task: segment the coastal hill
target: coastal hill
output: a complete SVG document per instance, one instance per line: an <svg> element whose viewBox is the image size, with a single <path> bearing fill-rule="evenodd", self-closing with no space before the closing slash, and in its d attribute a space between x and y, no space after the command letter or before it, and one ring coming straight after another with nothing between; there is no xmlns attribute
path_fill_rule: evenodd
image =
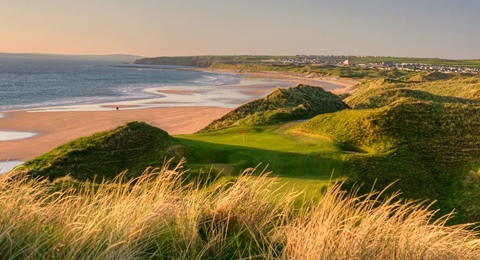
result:
<svg viewBox="0 0 480 260"><path fill-rule="evenodd" d="M130 178L140 175L148 166L161 166L166 157L170 158L175 155L172 148L177 142L167 132L142 122L132 122L112 130L100 132L90 136L80 138L62 145L43 155L26 162L20 167L16 171L24 172L34 177L40 176L47 177L51 180L68 175L77 180L92 180L97 177L99 182L103 179L112 179L123 171L128 170L126 176Z"/></svg>
<svg viewBox="0 0 480 260"><path fill-rule="evenodd" d="M185 66L189 66L205 68L211 66L215 59L214 57L202 57L190 56L188 57L168 57L146 58L135 60L135 64L150 65L164 65Z"/></svg>
<svg viewBox="0 0 480 260"><path fill-rule="evenodd" d="M345 158L344 173L350 176L349 182L372 184L379 190L395 182L392 189L402 191L403 196L411 198L438 200L438 206L446 213L450 210L456 209L462 217L471 220L480 220L480 212L470 201L480 198L480 181L478 177L480 161L480 100L466 98L468 94L476 91L479 81L478 77L452 79L446 81L410 82L397 83L386 79L372 81L359 87L356 92L343 100L354 109L317 116L307 122L298 125L293 129L297 132L326 136L348 147L355 147L359 151L368 151L368 154L359 153L349 155ZM363 187L367 193L372 185Z"/></svg>
<svg viewBox="0 0 480 260"><path fill-rule="evenodd" d="M214 121L209 125L200 131L202 132L213 131L235 126L257 126L277 124L283 122L308 119L320 114L334 112L349 108L339 97L329 92L324 91L322 88L299 84L299 85L285 89L278 88L263 98L249 102L241 106L230 112L221 118Z"/></svg>
<svg viewBox="0 0 480 260"><path fill-rule="evenodd" d="M185 66L189 66L202 68L206 68L216 64L255 64L262 63L263 60L269 60L279 57L273 56L255 56L246 55L242 56L184 56L164 57L144 58L135 60L135 64L150 65L164 65Z"/></svg>

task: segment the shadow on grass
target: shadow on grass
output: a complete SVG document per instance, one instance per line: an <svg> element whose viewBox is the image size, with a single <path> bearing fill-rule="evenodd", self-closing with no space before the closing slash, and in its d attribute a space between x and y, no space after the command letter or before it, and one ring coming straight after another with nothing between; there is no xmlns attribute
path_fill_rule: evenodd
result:
<svg viewBox="0 0 480 260"><path fill-rule="evenodd" d="M271 172L272 176L328 181L333 178L337 178L341 176L343 162L341 154L315 152L301 153L276 151L249 147L231 145L219 144L201 141L177 138L186 148L183 155L187 160L187 168L193 166L198 167L201 165L206 168L211 168L211 165L230 165L231 172L225 172L226 174L237 175L245 169L255 167L260 164L259 171L267 167L266 171Z"/></svg>

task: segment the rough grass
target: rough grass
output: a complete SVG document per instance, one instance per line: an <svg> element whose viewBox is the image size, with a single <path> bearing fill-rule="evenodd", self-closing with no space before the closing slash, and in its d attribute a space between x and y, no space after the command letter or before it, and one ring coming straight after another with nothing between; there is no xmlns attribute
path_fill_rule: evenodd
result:
<svg viewBox="0 0 480 260"><path fill-rule="evenodd" d="M291 131L327 137L338 143L342 143L353 148L357 147L356 150L361 150L373 153L379 153L389 151L396 141L387 137L385 132L377 126L378 116L382 113L381 109L368 109L363 110L346 110L335 113L320 115L306 122L295 125Z"/></svg>
<svg viewBox="0 0 480 260"><path fill-rule="evenodd" d="M306 200L300 208L293 207L293 200L302 194L294 193L272 196L271 187L276 180L263 173L257 176L252 171L244 173L236 180L206 187L182 184L180 180L183 173L180 165L172 169L167 165L160 169L149 170L139 177L126 183L119 179L104 182L94 188L86 181L77 189L65 189L52 193L52 183L36 179L32 181L20 176L8 175L0 177L0 254L3 259L234 259L242 258L277 259L477 259L480 255L480 240L477 232L469 229L467 225L445 227L447 217L436 221L431 220L433 212L424 205L411 202L403 203L395 196L383 201L378 199L378 193L373 192L364 196L343 193L340 183L330 186L319 200L313 201Z"/></svg>
<svg viewBox="0 0 480 260"><path fill-rule="evenodd" d="M333 112L348 108L348 106L337 96L329 92L324 91L322 88L299 84L296 87L284 89L278 88L263 98L249 102L241 106L230 112L221 118L214 121L200 132L205 132L218 130L234 126L259 126L276 124L287 121L308 119L320 114Z"/></svg>
<svg viewBox="0 0 480 260"><path fill-rule="evenodd" d="M461 221L480 221L480 216L477 205L469 198L478 196L479 191L472 188L478 186L479 178L472 178L470 172L479 161L480 157L480 103L475 99L468 99L466 94L478 89L478 77L455 77L444 80L437 80L425 82L397 82L385 79L380 79L360 85L355 93L343 100L354 109L318 116L295 127L295 131L329 137L334 141L357 147L371 153L367 155L348 155L344 167L344 172L352 180L370 185L376 181L378 187L384 187L397 180L393 188L402 190L404 197L438 200L438 205L444 210L449 211L455 209L459 211ZM369 192L367 188L361 192Z"/></svg>
<svg viewBox="0 0 480 260"><path fill-rule="evenodd" d="M445 80L439 80L425 79L428 75L421 77L421 81L409 79L404 81L393 80L386 78L379 78L362 83L356 87L355 93L344 99L344 100L350 107L358 109L379 107L387 105L401 98L408 98L433 101L437 102L466 103L470 104L479 102L480 96L480 76L470 76L450 75Z"/></svg>
<svg viewBox="0 0 480 260"><path fill-rule="evenodd" d="M100 181L104 178L108 179L112 179L121 172L127 169L129 170L125 177L135 177L142 173L145 168L149 166L161 166L163 162L162 158L169 156L174 156L171 147L175 145L174 139L168 135L165 131L142 122L131 122L114 129L96 133L90 136L79 138L58 147L45 154L24 163L21 167L17 167L16 170L26 172L33 177L40 176L47 177L51 180L70 174L74 178L80 180L91 180L96 179Z"/></svg>

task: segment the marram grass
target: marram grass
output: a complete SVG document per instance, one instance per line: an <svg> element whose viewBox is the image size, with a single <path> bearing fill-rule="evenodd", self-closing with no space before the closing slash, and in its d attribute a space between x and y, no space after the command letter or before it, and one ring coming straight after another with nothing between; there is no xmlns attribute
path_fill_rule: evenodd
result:
<svg viewBox="0 0 480 260"><path fill-rule="evenodd" d="M403 203L395 196L383 201L378 200L378 192L360 196L343 192L340 183L332 184L318 201L305 201L301 207L294 207L294 202L301 194L294 193L279 195L271 190L275 179L263 173L255 175L255 170L248 170L234 181L219 182L206 187L182 182L182 165L172 168L167 163L163 168L147 170L142 176L124 183L120 178L99 184L83 183L78 187L52 192L52 183L40 180L30 180L21 176L6 175L0 178L0 259L233 259L244 258L267 259L478 259L480 255L480 235L467 225L445 226L446 217L435 221L430 220L433 214L425 205L411 202Z"/></svg>

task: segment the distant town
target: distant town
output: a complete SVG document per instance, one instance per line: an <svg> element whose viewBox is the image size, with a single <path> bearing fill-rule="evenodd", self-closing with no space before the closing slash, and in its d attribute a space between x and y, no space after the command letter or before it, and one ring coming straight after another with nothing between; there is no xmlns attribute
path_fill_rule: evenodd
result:
<svg viewBox="0 0 480 260"><path fill-rule="evenodd" d="M264 60L264 62L272 63L276 65L289 65L300 66L319 65L342 66L353 66L363 68L370 68L388 70L396 70L419 71L432 72L453 73L457 73L480 74L480 68L475 68L463 66L439 66L428 64L417 63L397 62L387 60L376 63L358 63L349 58L349 56L322 56L302 55L298 55L294 57L287 57L269 60Z"/></svg>

